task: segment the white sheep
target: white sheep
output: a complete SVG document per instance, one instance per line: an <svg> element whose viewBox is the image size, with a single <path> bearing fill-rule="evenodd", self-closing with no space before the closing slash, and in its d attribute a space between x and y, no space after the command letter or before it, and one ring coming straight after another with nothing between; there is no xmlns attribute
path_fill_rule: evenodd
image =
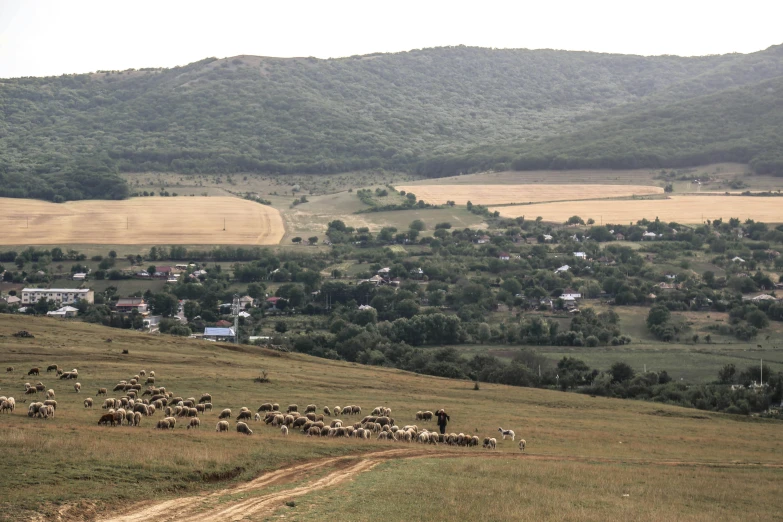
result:
<svg viewBox="0 0 783 522"><path fill-rule="evenodd" d="M187 429L196 428L200 428L200 419L196 417L197 418L191 418L189 423L187 427Z"/></svg>
<svg viewBox="0 0 783 522"><path fill-rule="evenodd" d="M282 426L281 427L281 433L283 436L287 436L288 434L288 427L284 425Z"/></svg>
<svg viewBox="0 0 783 522"><path fill-rule="evenodd" d="M219 421L216 426L216 432L227 432L229 428L229 422L227 421Z"/></svg>
<svg viewBox="0 0 783 522"><path fill-rule="evenodd" d="M521 439L519 443L519 449L523 452L525 451L526 443L527 442L523 439Z"/></svg>
<svg viewBox="0 0 783 522"><path fill-rule="evenodd" d="M248 435L252 435L253 432L246 423L242 422L237 422L236 426L236 430L238 433L242 433Z"/></svg>
<svg viewBox="0 0 783 522"><path fill-rule="evenodd" d="M512 430L506 430L499 426L498 430L502 435L503 440L505 440L507 436L511 437L512 441L515 440L515 432Z"/></svg>
<svg viewBox="0 0 783 522"><path fill-rule="evenodd" d="M77 382L77 383L74 384L74 389L76 393L79 393L81 389L81 384Z"/></svg>
<svg viewBox="0 0 783 522"><path fill-rule="evenodd" d="M55 398L55 393L53 389L50 389L46 391L46 393L47 399L51 399Z"/></svg>

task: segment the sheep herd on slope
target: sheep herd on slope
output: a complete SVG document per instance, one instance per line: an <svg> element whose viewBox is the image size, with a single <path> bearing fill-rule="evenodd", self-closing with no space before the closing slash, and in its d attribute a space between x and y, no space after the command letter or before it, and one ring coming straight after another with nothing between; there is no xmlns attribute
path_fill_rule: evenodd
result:
<svg viewBox="0 0 783 522"><path fill-rule="evenodd" d="M309 437L339 437L383 440L400 442L472 447L481 446L486 449L496 449L499 441L494 437L484 437L482 441L478 436L461 433L441 434L413 424L398 426L390 408L379 406L356 422L349 422L336 417L362 415L362 408L356 405L323 407L320 412L316 404L308 404L301 413L297 404L289 404L283 413L278 403L268 402L260 405L254 414L248 407L242 407L235 416L230 408L221 409L217 416L216 432L229 432L231 419L235 418L235 431L250 437L254 432L248 423L252 422L278 429L284 437L295 430ZM95 396L104 396L101 408L107 411L99 417L98 425L115 426L140 426L144 417L151 417L161 411L162 417L154 424L157 430L174 430L178 422L187 429L200 429L203 415L214 410L210 393L203 393L198 400L194 397L183 398L162 386L155 386L155 372L142 370L137 374L116 384L111 391L124 394L116 398L108 398L108 388L98 388ZM28 404L28 417L47 419L54 416L57 406L54 389L49 389L41 382L24 384L24 396L44 393L47 400ZM14 397L0 396L0 413L13 413L17 404ZM56 365L49 365L47 372L53 371L62 379L78 379L78 370L64 371ZM414 416L414 422L431 422L438 414L431 411L417 411ZM507 437L516 442L514 430L497 428L504 441ZM95 403L92 397L83 399L84 408L91 409ZM27 375L40 375L40 368L31 368ZM525 452L526 440L520 439L518 446L521 451ZM75 393L81 393L81 384L77 382L72 386ZM6 372L13 372L13 367L8 367Z"/></svg>

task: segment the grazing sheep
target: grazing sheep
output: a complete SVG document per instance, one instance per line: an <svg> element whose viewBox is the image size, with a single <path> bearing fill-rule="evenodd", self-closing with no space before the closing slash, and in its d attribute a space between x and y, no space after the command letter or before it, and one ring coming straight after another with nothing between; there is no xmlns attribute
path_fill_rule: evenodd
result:
<svg viewBox="0 0 783 522"><path fill-rule="evenodd" d="M278 403L273 403L272 406L272 411L279 411L280 409L280 407Z"/></svg>
<svg viewBox="0 0 783 522"><path fill-rule="evenodd" d="M93 400L92 398L88 398L84 400L84 407L87 408L92 408L93 404Z"/></svg>
<svg viewBox="0 0 783 522"><path fill-rule="evenodd" d="M424 411L422 415L422 420L427 421L428 421L432 420L434 415L433 412L429 411Z"/></svg>
<svg viewBox="0 0 783 522"><path fill-rule="evenodd" d="M292 404L288 406L286 413L296 412L298 411L298 407L296 404Z"/></svg>
<svg viewBox="0 0 783 522"><path fill-rule="evenodd" d="M156 425L156 429L162 429L167 430L171 427L169 423L166 419L162 419L158 421Z"/></svg>
<svg viewBox="0 0 783 522"><path fill-rule="evenodd" d="M324 406L323 411L324 415L329 416L331 416L331 412L328 406Z"/></svg>
<svg viewBox="0 0 783 522"><path fill-rule="evenodd" d="M36 376L40 374L40 369L36 367L35 368L31 368L28 372L28 376L32 375L36 375Z"/></svg>
<svg viewBox="0 0 783 522"><path fill-rule="evenodd" d="M503 440L505 440L507 436L511 436L512 442L515 438L515 434L513 430L505 430L501 427L497 429L499 430L497 431L501 432Z"/></svg>
<svg viewBox="0 0 783 522"><path fill-rule="evenodd" d="M113 413L106 413L108 414L103 414L100 418L98 422L98 425L104 425L109 424L114 427L115 422L115 418Z"/></svg>
<svg viewBox="0 0 783 522"><path fill-rule="evenodd" d="M48 399L52 399L55 397L55 393L53 389L50 389L46 391L46 395Z"/></svg>
<svg viewBox="0 0 783 522"><path fill-rule="evenodd" d="M14 371L14 367L10 366L6 368L6 372L12 372Z"/></svg>
<svg viewBox="0 0 783 522"><path fill-rule="evenodd" d="M291 415L286 415L284 418L284 424L287 426L291 426L295 420L295 418Z"/></svg>
<svg viewBox="0 0 783 522"><path fill-rule="evenodd" d="M418 421L423 420L423 411L417 411L415 415L415 420Z"/></svg>
<svg viewBox="0 0 783 522"><path fill-rule="evenodd" d="M0 401L0 413L5 412L10 413L11 411L11 405L8 400L4 400Z"/></svg>
<svg viewBox="0 0 783 522"><path fill-rule="evenodd" d="M316 426L311 426L307 432L308 437L309 436L321 436L321 428L320 428Z"/></svg>
<svg viewBox="0 0 783 522"><path fill-rule="evenodd" d="M153 377L148 377L145 382L145 384L150 385L155 383L155 378Z"/></svg>
<svg viewBox="0 0 783 522"><path fill-rule="evenodd" d="M59 368L57 364L53 364L55 365L49 365L47 368L47 373L54 371L56 372Z"/></svg>
<svg viewBox="0 0 783 522"><path fill-rule="evenodd" d="M468 446L478 446L480 441L479 442L479 437L474 435L475 436L472 436L469 443L468 442Z"/></svg>
<svg viewBox="0 0 783 522"><path fill-rule="evenodd" d="M142 377L146 376L146 371L142 369L139 373L140 376Z"/></svg>
<svg viewBox="0 0 783 522"><path fill-rule="evenodd" d="M285 426L281 426L281 433L283 436L287 436L288 434L288 427L284 425Z"/></svg>
<svg viewBox="0 0 783 522"><path fill-rule="evenodd" d="M187 427L187 429L196 428L200 428L200 419L198 418L191 418Z"/></svg>
<svg viewBox="0 0 783 522"><path fill-rule="evenodd" d="M176 418L174 417L166 417L164 420L168 422L169 424L170 429L174 429L176 424Z"/></svg>
<svg viewBox="0 0 783 522"><path fill-rule="evenodd" d="M521 439L518 446L521 451L524 452L526 447L526 441L523 439Z"/></svg>
<svg viewBox="0 0 783 522"><path fill-rule="evenodd" d="M342 410L339 406L335 406L333 410L334 412L334 416L338 416L341 415L342 411Z"/></svg>
<svg viewBox="0 0 783 522"><path fill-rule="evenodd" d="M37 390L35 387L31 387L27 389L24 394L27 395L37 394Z"/></svg>
<svg viewBox="0 0 783 522"><path fill-rule="evenodd" d="M496 444L497 442L495 438L491 438L485 437L483 447L485 448L492 449L496 449Z"/></svg>
<svg viewBox="0 0 783 522"><path fill-rule="evenodd" d="M258 408L257 412L265 412L272 411L272 407L273 407L272 403L264 403Z"/></svg>
<svg viewBox="0 0 783 522"><path fill-rule="evenodd" d="M320 436L324 437L328 435L331 428L327 427L328 426L324 426L320 428Z"/></svg>
<svg viewBox="0 0 783 522"><path fill-rule="evenodd" d="M248 435L252 435L253 432L246 423L242 422L238 422L236 425L236 430L238 433L242 433Z"/></svg>
<svg viewBox="0 0 783 522"><path fill-rule="evenodd" d="M317 406L314 404L311 404L307 405L304 413L306 414L309 413L315 413L316 409L317 411Z"/></svg>
<svg viewBox="0 0 783 522"><path fill-rule="evenodd" d="M155 377L155 371L150 371L149 374L151 377Z"/></svg>
<svg viewBox="0 0 783 522"><path fill-rule="evenodd" d="M77 383L74 384L74 389L76 393L80 393L81 388L81 384L77 382Z"/></svg>
<svg viewBox="0 0 783 522"><path fill-rule="evenodd" d="M213 407L212 403L205 403L204 406L205 411L212 411Z"/></svg>
<svg viewBox="0 0 783 522"><path fill-rule="evenodd" d="M136 411L133 415L133 426L140 426L142 417L141 413L137 412Z"/></svg>
<svg viewBox="0 0 783 522"><path fill-rule="evenodd" d="M250 420L252 415L253 414L249 411L240 411L236 419L239 421L242 420Z"/></svg>
<svg viewBox="0 0 783 522"><path fill-rule="evenodd" d="M55 411L57 407L57 401L52 399L51 399L49 400L44 401L44 405L51 406L52 406Z"/></svg>
<svg viewBox="0 0 783 522"><path fill-rule="evenodd" d="M361 407L354 405L352 406L351 407L351 414L361 414L362 410L361 411Z"/></svg>
<svg viewBox="0 0 783 522"><path fill-rule="evenodd" d="M261 416L260 413L255 413L254 417L254 421L257 422L261 420Z"/></svg>
<svg viewBox="0 0 783 522"><path fill-rule="evenodd" d="M230 409L226 408L219 414L219 419L231 418L231 415L232 413Z"/></svg>
<svg viewBox="0 0 783 522"><path fill-rule="evenodd" d="M316 422L313 420L311 420L306 417L300 417L296 419L295 419L293 425L292 423L292 428L297 428L305 425L308 421L312 422Z"/></svg>
<svg viewBox="0 0 783 522"><path fill-rule="evenodd" d="M336 419L335 419L331 421L330 426L332 428L336 428L341 427L343 423L342 420Z"/></svg>
<svg viewBox="0 0 783 522"><path fill-rule="evenodd" d="M203 393L200 398L198 402L201 404L208 402L212 403L212 398L211 394L207 393Z"/></svg>

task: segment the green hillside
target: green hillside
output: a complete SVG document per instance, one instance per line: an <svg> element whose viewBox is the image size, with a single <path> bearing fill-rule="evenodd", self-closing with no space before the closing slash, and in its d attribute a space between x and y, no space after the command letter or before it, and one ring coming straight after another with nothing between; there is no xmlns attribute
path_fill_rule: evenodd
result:
<svg viewBox="0 0 783 522"><path fill-rule="evenodd" d="M116 198L128 194L115 172L162 171L213 173L250 172L285 173L327 173L373 168L413 171L434 176L489 166L528 165L519 159L520 154L541 164L559 155L567 157L587 146L593 155L582 163L608 162L609 152L593 151L593 129L623 129L641 112L688 100L697 128L706 123L703 112L715 113L706 95L732 95L727 89L752 88L760 82L783 75L783 59L779 46L753 54L684 58L671 56L647 57L547 50L499 50L453 47L325 60L310 58L283 59L243 56L220 60L208 59L182 67L0 81L0 195L49 199ZM666 141L655 141L639 152L637 162L646 166L660 149L679 158L683 151L669 152ZM657 140L658 132L641 120L646 136ZM742 124L755 133L754 122L743 115ZM560 141L545 141L572 131L578 132ZM776 112L763 111L769 121L775 121ZM751 134L748 147L759 145ZM704 138L712 147L711 135L705 131ZM754 152L742 156L755 160ZM763 97L775 99L775 91ZM723 151L723 141L714 146Z"/></svg>

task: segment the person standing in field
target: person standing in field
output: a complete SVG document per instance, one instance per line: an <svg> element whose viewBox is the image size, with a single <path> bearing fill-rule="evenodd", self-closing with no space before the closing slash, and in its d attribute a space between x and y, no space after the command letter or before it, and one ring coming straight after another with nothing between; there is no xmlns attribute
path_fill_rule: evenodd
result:
<svg viewBox="0 0 783 522"><path fill-rule="evenodd" d="M441 434L445 434L446 430L446 426L450 418L443 408L437 411L437 421Z"/></svg>

